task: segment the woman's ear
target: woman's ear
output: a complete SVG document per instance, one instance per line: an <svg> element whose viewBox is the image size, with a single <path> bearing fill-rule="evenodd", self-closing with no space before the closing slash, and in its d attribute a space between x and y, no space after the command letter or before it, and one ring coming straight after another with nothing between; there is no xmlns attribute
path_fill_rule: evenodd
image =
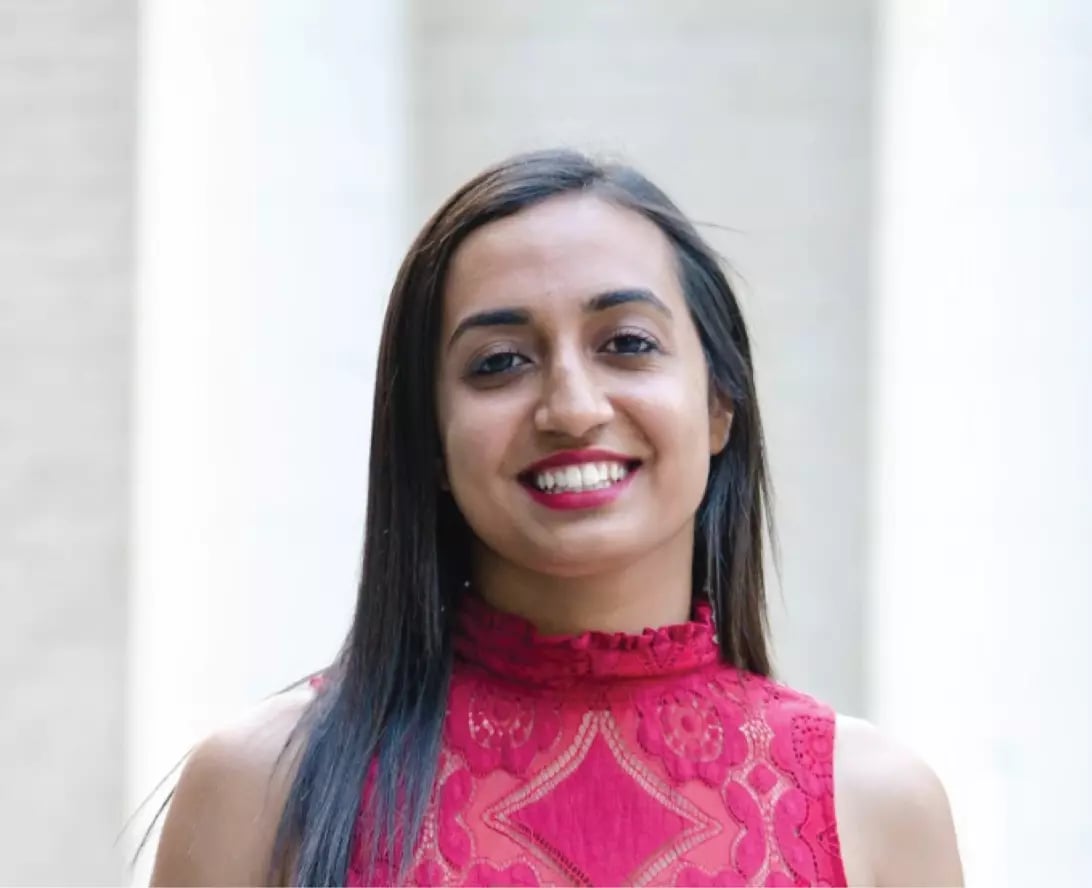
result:
<svg viewBox="0 0 1092 888"><path fill-rule="evenodd" d="M728 445L734 415L733 406L729 399L715 392L711 396L710 411L710 424L709 428L710 436L710 455L717 455Z"/></svg>

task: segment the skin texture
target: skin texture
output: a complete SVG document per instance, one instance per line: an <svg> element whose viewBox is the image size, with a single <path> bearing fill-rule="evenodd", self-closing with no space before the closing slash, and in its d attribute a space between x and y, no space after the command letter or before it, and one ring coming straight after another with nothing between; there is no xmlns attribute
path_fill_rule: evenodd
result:
<svg viewBox="0 0 1092 888"><path fill-rule="evenodd" d="M585 195L558 197L480 229L459 247L447 280L437 382L437 413L450 492L478 538L473 581L481 595L501 608L525 616L545 632L630 631L684 621L689 612L694 516L704 490L710 457L726 444L731 428L731 406L711 397L698 335L688 315L670 247L658 228L637 214ZM152 885L257 885L266 883L265 871L292 768L291 754L277 767L276 760L311 696L307 688L275 698L200 744L182 773L157 852ZM834 764L835 798L843 856L850 885L962 885L962 872L945 790L929 767L864 721L838 716ZM623 496L604 507L586 512L556 512L532 501L516 477L530 464L556 451L593 446L607 448L643 462ZM668 311L641 302L588 312L589 298L622 288L648 290ZM471 315L511 308L526 313L525 323L456 330Z"/></svg>
<svg viewBox="0 0 1092 888"><path fill-rule="evenodd" d="M836 816L849 885L905 886L961 886L964 878L946 792L932 770L915 755L865 721L840 715L837 722L834 768Z"/></svg>
<svg viewBox="0 0 1092 888"><path fill-rule="evenodd" d="M308 686L273 697L201 742L191 753L182 772L163 827L150 884L154 886L267 886L266 870L272 851L279 820L291 781L296 743L278 764L278 758L314 693Z"/></svg>

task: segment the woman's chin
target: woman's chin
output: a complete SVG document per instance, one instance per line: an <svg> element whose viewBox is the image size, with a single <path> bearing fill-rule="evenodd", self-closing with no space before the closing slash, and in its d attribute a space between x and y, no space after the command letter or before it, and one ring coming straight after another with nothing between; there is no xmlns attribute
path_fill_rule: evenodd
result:
<svg viewBox="0 0 1092 888"><path fill-rule="evenodd" d="M600 576L624 569L638 559L641 554L631 546L622 547L617 545L609 547L585 545L575 546L563 552L559 552L556 548L535 558L528 560L527 566L535 572L560 579L575 580Z"/></svg>

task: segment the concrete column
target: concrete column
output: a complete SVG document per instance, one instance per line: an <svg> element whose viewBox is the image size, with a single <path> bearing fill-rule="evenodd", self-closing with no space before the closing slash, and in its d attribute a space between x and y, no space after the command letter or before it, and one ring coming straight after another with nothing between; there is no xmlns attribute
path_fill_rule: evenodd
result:
<svg viewBox="0 0 1092 888"><path fill-rule="evenodd" d="M133 154L137 12L135 0L62 0L47 3L0 0L0 761L0 885L116 885L123 870L114 843L123 812L125 642L127 618L127 558L131 366Z"/></svg>
<svg viewBox="0 0 1092 888"><path fill-rule="evenodd" d="M381 317L404 236L403 28L399 1L299 3L288 0L146 0L142 9L138 252L131 640L129 655L129 801L137 803L196 740L243 708L331 659L348 625L357 577L363 521L373 367Z"/></svg>
<svg viewBox="0 0 1092 888"><path fill-rule="evenodd" d="M1092 351L1089 347L1092 208L1092 8L1079 0L1036 4L1012 0L889 0L883 5L880 77L879 224L873 394L875 463L873 510L876 546L872 583L870 707L880 723L916 746L937 768L949 789L971 885L1069 884L1092 866L1090 835L1092 654L1090 650L1092 567Z"/></svg>

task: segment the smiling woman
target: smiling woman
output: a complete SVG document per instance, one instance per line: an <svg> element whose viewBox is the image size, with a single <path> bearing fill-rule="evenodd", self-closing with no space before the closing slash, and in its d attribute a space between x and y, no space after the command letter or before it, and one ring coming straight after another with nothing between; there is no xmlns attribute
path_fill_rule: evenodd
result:
<svg viewBox="0 0 1092 888"><path fill-rule="evenodd" d="M388 309L377 372L365 553L355 619L337 659L309 689L281 697L200 745L183 772L157 854L155 884L668 884L673 885L956 884L961 877L947 803L931 771L864 723L838 717L827 706L770 678L761 554L767 477L749 341L736 300L714 254L664 193L627 166L601 165L575 152L551 151L517 157L486 171L458 191L427 223L402 266Z"/></svg>

